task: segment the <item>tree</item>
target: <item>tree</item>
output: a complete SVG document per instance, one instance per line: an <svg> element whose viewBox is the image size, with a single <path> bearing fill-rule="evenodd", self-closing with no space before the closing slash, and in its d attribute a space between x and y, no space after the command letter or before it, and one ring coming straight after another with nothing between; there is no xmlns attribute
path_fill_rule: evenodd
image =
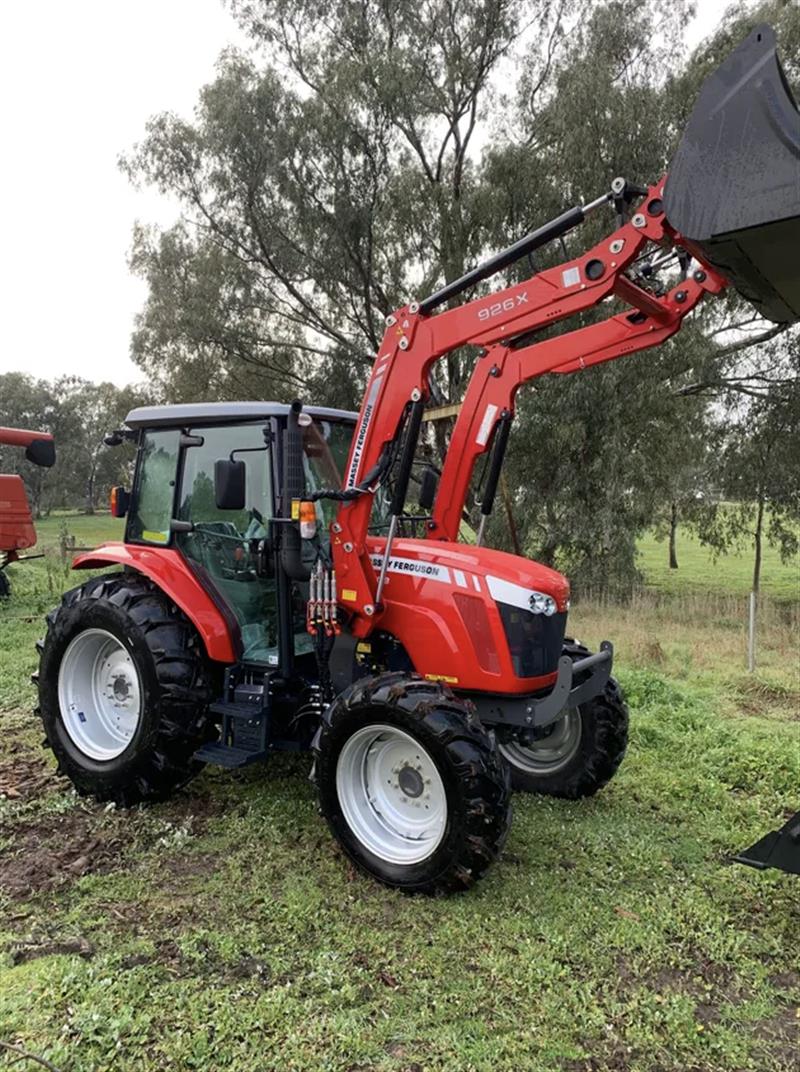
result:
<svg viewBox="0 0 800 1072"><path fill-rule="evenodd" d="M122 424L129 410L143 401L143 390L129 386L121 389L108 382L97 384L75 377L62 377L53 384L53 392L62 420L71 422L71 433L59 437L58 449L60 457L59 484L63 493L72 504L82 503L84 512L93 515L111 485L124 482L130 471L134 450L129 446L109 450L104 444L104 435Z"/></svg>
<svg viewBox="0 0 800 1072"><path fill-rule="evenodd" d="M132 446L109 450L103 446L103 435L122 423L127 411L146 400L144 389L135 387L118 388L109 383L96 384L74 377L63 377L53 382L35 379L22 373L0 374L0 424L52 432L55 438L57 461L52 469L39 468L26 461L22 451L9 447L0 447L0 471L21 473L34 514L38 517L56 507L81 507L88 513L93 513L110 486L116 482L124 483L129 476L133 454Z"/></svg>
<svg viewBox="0 0 800 1072"><path fill-rule="evenodd" d="M798 437L800 426L800 346L796 339L784 345L783 365L787 372L793 367L795 374L793 380L766 396L738 398L731 407L724 431L723 447L718 456L715 473L724 500L701 528L701 538L719 553L752 540L753 556L752 591L759 593L764 541L778 548L783 561L795 556L800 548L800 482L798 478Z"/></svg>
<svg viewBox="0 0 800 1072"><path fill-rule="evenodd" d="M478 130L499 114L491 79L525 28L534 24L550 44L540 61L545 74L562 31L566 0L461 0L457 3L366 0L362 3L270 0L256 4L232 2L233 13L268 58L261 64L230 51L220 58L217 79L203 90L194 124L163 114L150 122L145 140L124 163L134 180L151 183L181 200L187 220L165 235L137 231L132 265L151 282L151 295L134 339L134 357L143 367L180 365L188 357L211 351L224 368L251 366L284 394L299 384L346 383L350 403L355 402L383 333L385 316L407 298L460 275L483 248L480 185L473 150ZM460 366L451 360L446 379L448 390L460 382Z"/></svg>

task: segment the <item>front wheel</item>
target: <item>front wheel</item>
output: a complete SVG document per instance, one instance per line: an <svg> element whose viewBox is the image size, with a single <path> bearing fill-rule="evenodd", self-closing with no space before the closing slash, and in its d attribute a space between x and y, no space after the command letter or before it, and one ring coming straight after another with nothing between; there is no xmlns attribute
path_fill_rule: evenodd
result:
<svg viewBox="0 0 800 1072"><path fill-rule="evenodd" d="M342 847L354 862L385 884L410 892L439 893L467 889L485 872L501 850L510 824L510 787L507 769L497 752L493 736L482 726L469 706L456 699L446 688L406 674L389 673L352 685L329 707L315 743L315 779L322 813Z"/></svg>
<svg viewBox="0 0 800 1072"><path fill-rule="evenodd" d="M569 709L538 738L532 738L528 732L507 734L499 744L499 750L511 769L512 785L518 790L571 799L594 795L614 776L625 754L628 736L628 710L617 682L611 677L603 691L577 708ZM589 650L575 643L568 643L564 649L575 661L590 654Z"/></svg>

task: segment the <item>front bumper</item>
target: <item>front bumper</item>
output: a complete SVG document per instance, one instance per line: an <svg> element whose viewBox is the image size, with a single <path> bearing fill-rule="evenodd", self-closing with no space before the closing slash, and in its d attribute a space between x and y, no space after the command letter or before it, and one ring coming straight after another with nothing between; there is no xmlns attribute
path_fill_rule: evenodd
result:
<svg viewBox="0 0 800 1072"><path fill-rule="evenodd" d="M610 677L613 663L613 645L608 641L603 641L598 652L575 661L569 655L562 655L558 664L557 679L551 691L545 695L521 696L474 694L469 697L475 705L482 722L489 725L536 730L547 726L558 720L566 709L578 707L603 691Z"/></svg>

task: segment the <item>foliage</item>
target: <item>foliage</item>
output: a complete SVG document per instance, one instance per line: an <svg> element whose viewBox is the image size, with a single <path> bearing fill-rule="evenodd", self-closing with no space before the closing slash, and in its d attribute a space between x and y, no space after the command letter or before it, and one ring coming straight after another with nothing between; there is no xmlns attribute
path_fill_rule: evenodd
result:
<svg viewBox="0 0 800 1072"><path fill-rule="evenodd" d="M129 410L144 400L144 390L134 387L118 388L110 383L97 384L69 375L50 382L36 379L24 373L0 374L0 425L50 431L55 436L57 461L53 469L41 469L26 461L21 451L10 447L0 447L0 471L22 473L33 511L38 516L60 506L80 504L90 514L106 499L108 488L115 483L125 483L130 477L133 449L129 444L111 451L103 446L103 435L121 424Z"/></svg>
<svg viewBox="0 0 800 1072"><path fill-rule="evenodd" d="M133 338L134 357L163 394L180 398L302 395L321 404L355 405L382 335L384 317L409 296L428 292L571 203L591 201L615 173L650 181L663 172L704 73L764 14L774 21L789 57L800 29L797 9L778 1L737 10L688 62L680 63L685 10L655 2L562 0L473 0L319 5L318 0L231 0L231 9L254 45L248 54L226 51L190 122L168 114L151 119L145 139L123 162L131 177L179 198L185 216L170 231L136 230L132 265L149 283L150 295ZM549 377L522 393L508 475L525 550L569 567L580 585L635 577L634 547L637 536L681 498L711 434L711 392L721 390L741 371L741 349L751 337L728 330L744 316L739 298L708 306L670 346L573 379ZM459 352L435 376L436 400L459 399L472 355ZM599 238L609 223L598 217L589 221L567 251ZM507 547L509 534L498 516L492 538ZM554 248L537 257L537 264L551 263L560 254ZM761 355L744 371L759 375Z"/></svg>
<svg viewBox="0 0 800 1072"><path fill-rule="evenodd" d="M718 551L728 550L746 540L754 546L754 557L752 589L759 591L763 539L777 547L784 562L797 555L800 544L800 483L797 478L797 435L800 423L800 342L792 340L772 346L784 352L776 362L788 372L784 382L757 397L741 396L730 408L724 431L722 447L714 462L715 479L729 504L705 518L699 529L703 540Z"/></svg>

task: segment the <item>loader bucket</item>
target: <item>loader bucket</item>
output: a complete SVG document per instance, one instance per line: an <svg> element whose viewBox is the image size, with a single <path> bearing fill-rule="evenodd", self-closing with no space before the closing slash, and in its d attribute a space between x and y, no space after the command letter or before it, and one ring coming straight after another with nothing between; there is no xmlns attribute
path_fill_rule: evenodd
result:
<svg viewBox="0 0 800 1072"><path fill-rule="evenodd" d="M762 316L779 324L800 320L800 114L777 56L775 34L769 26L761 25L706 79L671 165L665 187L664 206L668 221L704 259L715 266Z"/></svg>

